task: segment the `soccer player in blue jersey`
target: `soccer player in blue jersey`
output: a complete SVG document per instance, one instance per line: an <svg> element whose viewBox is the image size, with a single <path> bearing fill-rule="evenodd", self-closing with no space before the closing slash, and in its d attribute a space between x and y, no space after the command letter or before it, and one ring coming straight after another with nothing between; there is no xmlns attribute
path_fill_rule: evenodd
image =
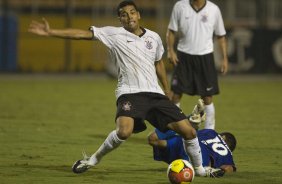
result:
<svg viewBox="0 0 282 184"><path fill-rule="evenodd" d="M216 169L222 169L223 172L222 175L226 172L235 172L236 170L235 164L233 160L232 152L233 152L236 146L236 139L233 134L228 132L218 133L212 129L203 129L197 131L198 138L201 149L203 162L203 166L207 168ZM149 144L153 147L154 160L163 161L169 164L173 161L177 159L181 159L190 160L186 153L183 146L183 142L181 137L173 131L170 130L164 133L155 128L155 131L148 135L148 140ZM189 118L190 122L194 123L191 118Z"/></svg>
<svg viewBox="0 0 282 184"><path fill-rule="evenodd" d="M231 133L227 132L222 133L218 134L215 130L209 129L202 129L197 132L198 138L202 153L203 163L203 167L219 168L227 172L232 172L236 171L235 162L234 164L232 153L236 146L236 139ZM150 134L148 138L149 144L153 146L154 160L167 162L168 164L177 159L181 159L190 160L186 153L183 146L182 138L174 132L170 130L164 134L157 129Z"/></svg>

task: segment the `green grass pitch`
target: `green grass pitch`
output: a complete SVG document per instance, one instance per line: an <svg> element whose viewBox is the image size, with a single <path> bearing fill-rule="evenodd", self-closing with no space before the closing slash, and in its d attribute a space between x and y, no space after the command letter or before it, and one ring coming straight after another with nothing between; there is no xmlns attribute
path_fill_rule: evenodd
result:
<svg viewBox="0 0 282 184"><path fill-rule="evenodd" d="M0 76L0 184L60 184L64 183L71 184L126 184L168 184L166 173L167 164L153 161L151 147L147 145L146 136L153 128L149 125L146 131L133 136L119 148L105 157L99 165L85 173L78 175L72 173L71 168L74 161L81 158L81 151L84 150L90 154L96 150L108 134L115 126L114 122L115 110L115 98L114 91L117 81L97 76L55 75L50 76L34 75L1 75ZM231 131L237 136L238 144L234 154L234 158L238 169L237 173L227 175L223 178L218 179L204 178L195 178L193 184L282 184L282 143L281 139L282 131L282 77L234 77L230 76L220 79L221 94L214 98L216 109L216 130L221 131ZM185 113L189 113L197 101L197 97L184 96L182 103L182 107Z"/></svg>

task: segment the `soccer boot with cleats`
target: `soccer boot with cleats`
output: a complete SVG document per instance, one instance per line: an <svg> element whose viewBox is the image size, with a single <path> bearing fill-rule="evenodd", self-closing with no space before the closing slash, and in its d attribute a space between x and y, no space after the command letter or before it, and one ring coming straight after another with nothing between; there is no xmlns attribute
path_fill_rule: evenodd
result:
<svg viewBox="0 0 282 184"><path fill-rule="evenodd" d="M85 172L93 166L94 165L90 165L89 162L90 157L88 156L87 155L84 151L82 154L83 154L83 159L79 160L74 163L72 167L72 171L77 174L79 174Z"/></svg>
<svg viewBox="0 0 282 184"><path fill-rule="evenodd" d="M191 114L188 119L189 119L189 120L192 124L193 127L198 130L200 128L201 122L202 124L205 120L205 117L206 115L204 111L205 107L204 103L202 99L199 99L197 105L196 104Z"/></svg>

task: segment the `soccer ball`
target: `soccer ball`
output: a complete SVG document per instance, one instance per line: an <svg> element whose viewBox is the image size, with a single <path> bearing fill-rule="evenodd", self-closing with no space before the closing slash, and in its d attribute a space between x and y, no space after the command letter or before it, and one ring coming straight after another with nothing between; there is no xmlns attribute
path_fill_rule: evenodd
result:
<svg viewBox="0 0 282 184"><path fill-rule="evenodd" d="M171 184L189 184L193 181L195 174L195 172L191 164L186 160L180 159L176 159L178 160L174 160L168 167L167 172L168 179L170 180Z"/></svg>

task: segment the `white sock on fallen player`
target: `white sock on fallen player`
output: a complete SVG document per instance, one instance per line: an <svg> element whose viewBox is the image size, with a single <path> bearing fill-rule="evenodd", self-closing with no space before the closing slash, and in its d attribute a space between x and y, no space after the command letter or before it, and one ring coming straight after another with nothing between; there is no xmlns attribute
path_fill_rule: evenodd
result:
<svg viewBox="0 0 282 184"><path fill-rule="evenodd" d="M183 142L185 150L188 155L191 162L195 170L195 174L199 176L206 176L206 172L203 166L202 165L202 160L201 149L199 145L198 139L197 137L191 140L184 140L183 138Z"/></svg>
<svg viewBox="0 0 282 184"><path fill-rule="evenodd" d="M111 132L105 140L104 142L94 154L90 157L89 164L94 166L95 165L99 163L103 156L110 152L119 146L125 141L118 138L116 130L115 130Z"/></svg>
<svg viewBox="0 0 282 184"><path fill-rule="evenodd" d="M205 125L204 128L207 129L215 129L215 108L213 103L212 103L208 105L205 105L205 109L206 115Z"/></svg>

